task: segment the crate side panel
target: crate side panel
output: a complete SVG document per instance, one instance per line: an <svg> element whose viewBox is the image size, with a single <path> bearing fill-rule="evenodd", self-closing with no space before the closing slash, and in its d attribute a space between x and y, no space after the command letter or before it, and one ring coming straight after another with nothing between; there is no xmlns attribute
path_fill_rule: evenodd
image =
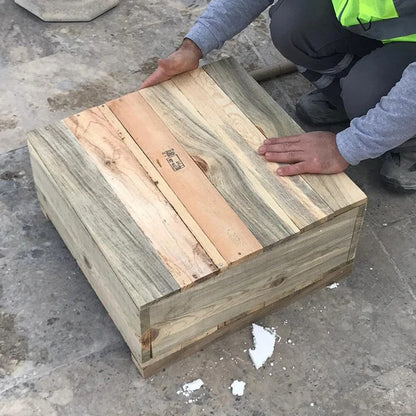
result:
<svg viewBox="0 0 416 416"><path fill-rule="evenodd" d="M356 220L354 231L349 254L348 259L352 261L355 257L356 253L358 247L359 239L364 221L364 219L367 207L367 204L363 204L358 207L358 214Z"/></svg>
<svg viewBox="0 0 416 416"><path fill-rule="evenodd" d="M32 147L29 145L34 180L41 208L44 213L50 219L68 248L117 327L131 350L134 354L143 359L139 340L141 329L139 311L131 298L119 281L114 272L88 232L66 199L62 196L52 178Z"/></svg>
<svg viewBox="0 0 416 416"><path fill-rule="evenodd" d="M268 303L289 295L311 284L315 278L347 261L358 209L355 208L313 229L301 234L282 244L243 264L230 268L220 275L209 280L190 290L160 301L150 307L150 325L155 335L152 347L154 357L173 348L238 315L262 302Z"/></svg>
<svg viewBox="0 0 416 416"><path fill-rule="evenodd" d="M178 346L175 349L151 359L144 363L132 355L133 360L143 377L149 377L175 361L180 360L198 351L202 348L224 335L232 333L269 314L277 309L284 307L292 303L316 290L320 289L336 281L340 281L351 273L353 266L352 261L339 266L335 269L316 277L313 283L302 289L283 298L266 305L262 303L258 305L252 310L244 312L235 318L224 322L221 326L212 328L202 335Z"/></svg>

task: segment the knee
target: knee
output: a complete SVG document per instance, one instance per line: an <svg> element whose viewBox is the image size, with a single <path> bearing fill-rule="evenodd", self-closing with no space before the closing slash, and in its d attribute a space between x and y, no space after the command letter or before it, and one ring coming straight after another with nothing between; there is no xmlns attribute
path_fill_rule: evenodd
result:
<svg viewBox="0 0 416 416"><path fill-rule="evenodd" d="M316 9L310 10L310 3L315 3L308 0L280 0L270 9L270 28L271 38L274 45L285 57L296 64L303 65L303 57L306 55L311 55L311 45L308 39L310 39L313 31L318 30L319 26L316 17Z"/></svg>
<svg viewBox="0 0 416 416"><path fill-rule="evenodd" d="M346 77L340 80L341 91L341 95L347 115L351 119L365 115L370 109L375 107L382 97L388 93L388 88L386 91L386 85L383 75L376 71L370 71L370 73L366 73L366 71L355 66L351 70Z"/></svg>
<svg viewBox="0 0 416 416"><path fill-rule="evenodd" d="M302 20L296 10L295 2L288 0L279 0L272 8L270 11L270 28L271 38L274 45L286 58L293 60L293 55L296 55L297 49L295 38L298 36L300 27L302 27Z"/></svg>

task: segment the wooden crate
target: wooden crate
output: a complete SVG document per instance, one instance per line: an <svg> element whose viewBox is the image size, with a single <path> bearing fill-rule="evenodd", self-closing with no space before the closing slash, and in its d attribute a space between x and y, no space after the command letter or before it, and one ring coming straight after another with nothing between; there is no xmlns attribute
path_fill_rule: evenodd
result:
<svg viewBox="0 0 416 416"><path fill-rule="evenodd" d="M275 174L276 164L267 163L255 151L265 138L300 133L301 129L234 60L228 59L182 75L160 85L132 93L103 105L82 112L50 126L29 133L29 146L35 183L42 210L55 226L123 336L141 373L148 376L174 360L192 352L222 335L248 324L276 307L345 276L351 271L367 198L344 174L279 177Z"/></svg>

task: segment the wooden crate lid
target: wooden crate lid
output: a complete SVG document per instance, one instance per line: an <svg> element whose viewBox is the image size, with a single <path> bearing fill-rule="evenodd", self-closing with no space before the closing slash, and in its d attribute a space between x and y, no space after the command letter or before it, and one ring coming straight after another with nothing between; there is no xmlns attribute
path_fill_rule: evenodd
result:
<svg viewBox="0 0 416 416"><path fill-rule="evenodd" d="M301 129L233 59L227 59L179 76L162 84L132 93L104 105L81 112L46 130L41 129L31 135L31 144L60 187L69 185L71 175L76 175L79 184L70 203L94 236L98 246L107 251L106 257L119 268L120 281L125 285L139 308L179 290L185 289L292 236L366 201L365 195L345 174L331 175L306 175L294 177L278 177L275 172L277 165L265 162L256 152L264 138L300 133ZM82 183L82 172L71 172L71 168L89 172L88 183ZM118 236L115 240L120 246L107 242L114 235ZM109 199L114 210L108 210Z"/></svg>

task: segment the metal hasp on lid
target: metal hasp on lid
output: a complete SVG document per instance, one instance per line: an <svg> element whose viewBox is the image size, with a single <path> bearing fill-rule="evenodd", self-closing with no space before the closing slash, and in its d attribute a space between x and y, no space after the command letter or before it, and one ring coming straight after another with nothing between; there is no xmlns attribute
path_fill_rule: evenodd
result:
<svg viewBox="0 0 416 416"><path fill-rule="evenodd" d="M56 0L52 1L48 0L15 0L15 3L29 11L44 21L49 22L65 22L86 21L90 21L118 5L120 0Z"/></svg>

